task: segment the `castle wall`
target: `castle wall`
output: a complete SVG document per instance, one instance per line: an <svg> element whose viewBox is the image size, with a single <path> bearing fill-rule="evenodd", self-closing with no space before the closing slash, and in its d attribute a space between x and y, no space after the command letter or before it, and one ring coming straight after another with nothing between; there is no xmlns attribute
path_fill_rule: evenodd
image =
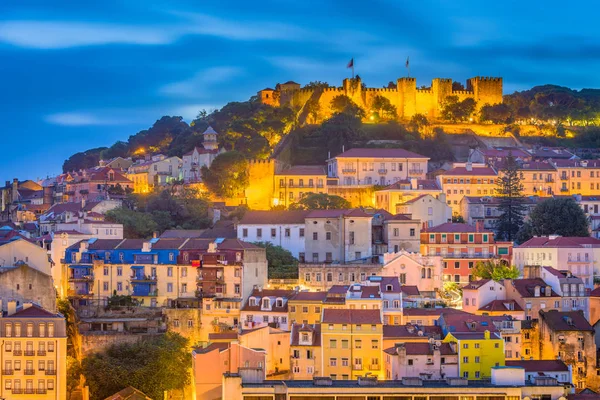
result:
<svg viewBox="0 0 600 400"><path fill-rule="evenodd" d="M329 118L333 113L331 109L331 101L337 96L346 94L342 88L325 88L320 95L319 102L321 106L321 117L323 120Z"/></svg>
<svg viewBox="0 0 600 400"><path fill-rule="evenodd" d="M416 106L415 110L415 114L422 114L430 118L434 118L435 114L435 110L438 105L435 101L432 90L430 89L416 89L416 98L415 102Z"/></svg>
<svg viewBox="0 0 600 400"><path fill-rule="evenodd" d="M417 111L417 99L416 78L401 78L397 80L397 87L396 89L399 94L399 116L402 118L409 118L413 116Z"/></svg>
<svg viewBox="0 0 600 400"><path fill-rule="evenodd" d="M397 108L397 116L401 117L403 109L403 105L398 92L397 88L392 89L384 88L368 88L362 92L363 96L364 108L367 112L371 109L374 101L376 97L380 96L385 98L389 100L391 104Z"/></svg>
<svg viewBox="0 0 600 400"><path fill-rule="evenodd" d="M276 161L272 159L267 160L249 160L249 181L250 183L245 192L248 207L253 210L269 210L272 204L272 197L274 189L274 178L276 165Z"/></svg>
<svg viewBox="0 0 600 400"><path fill-rule="evenodd" d="M498 104L503 102L502 93L503 83L502 78L492 77L475 77L467 80L467 89L473 91L475 100L477 101L477 108L479 109L486 104Z"/></svg>

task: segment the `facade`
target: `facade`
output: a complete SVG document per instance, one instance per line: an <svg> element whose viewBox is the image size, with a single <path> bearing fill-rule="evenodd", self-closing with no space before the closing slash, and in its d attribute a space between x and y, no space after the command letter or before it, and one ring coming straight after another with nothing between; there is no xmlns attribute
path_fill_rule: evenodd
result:
<svg viewBox="0 0 600 400"><path fill-rule="evenodd" d="M521 176L521 182L523 186L523 196L531 196L548 197L559 193L560 189L557 190L558 174L556 169L552 163L548 161L528 161L519 164L518 170Z"/></svg>
<svg viewBox="0 0 600 400"><path fill-rule="evenodd" d="M494 168L485 164L477 163L475 164L467 162L468 163L454 163L451 169L442 173L437 176L438 182L446 196L447 203L452 209L453 215L459 215L461 211L460 208L460 202L464 196L482 196L493 195L496 193L498 173Z"/></svg>
<svg viewBox="0 0 600 400"><path fill-rule="evenodd" d="M398 343L393 347L384 350L386 374L385 375L387 380L400 380L406 377L418 377L423 380L442 380L446 378L453 378L459 376L459 369L458 356L455 343L442 343L441 341L431 340L430 342L420 343Z"/></svg>
<svg viewBox="0 0 600 400"><path fill-rule="evenodd" d="M81 231L91 227L89 224L103 219L103 215L108 211L112 210L121 206L122 200L102 200L100 201L82 201L78 203L56 203L43 214L41 215L39 220L40 230L41 234L54 232L58 230L76 230ZM105 234L101 229L97 232L91 231L81 233L89 233L94 235L99 238ZM79 227L80 219L83 226ZM110 236L115 235L113 231ZM58 229L59 225L63 228ZM109 236L107 232L105 236Z"/></svg>
<svg viewBox="0 0 600 400"><path fill-rule="evenodd" d="M539 312L546 309L561 309L562 303L560 295L554 291L550 285L540 278L529 278L525 279L503 280L506 295L506 299L514 300L525 313L525 319L529 320L538 318Z"/></svg>
<svg viewBox="0 0 600 400"><path fill-rule="evenodd" d="M56 312L56 291L53 282L52 276L38 270L24 263L17 263L19 264L0 267L0 299L16 301L17 305L21 305L27 302L33 301L38 305L51 312ZM4 307L8 306L5 300Z"/></svg>
<svg viewBox="0 0 600 400"><path fill-rule="evenodd" d="M108 167L97 167L84 170L70 172L60 175L57 179L57 186L61 188L54 189L58 193L62 193L62 201L67 202L98 201L109 199L113 196L118 197L124 195L127 190L133 190L134 184L119 169L115 169Z"/></svg>
<svg viewBox="0 0 600 400"><path fill-rule="evenodd" d="M512 253L512 242L496 242L492 231L483 228L482 220L476 226L460 223L447 223L430 228L424 227L421 233L421 254L432 256L442 256L444 264L443 273L445 281L451 281L459 283L468 283L471 279L471 271L477 262L497 258L510 261Z"/></svg>
<svg viewBox="0 0 600 400"><path fill-rule="evenodd" d="M322 361L321 358L322 354L321 347L321 324L293 324L291 327L291 339L290 350L292 379L297 380L306 380L315 377L321 376Z"/></svg>
<svg viewBox="0 0 600 400"><path fill-rule="evenodd" d="M299 201L305 194L312 193L327 193L327 175L325 166L300 165L296 165L275 173L275 191L273 194L273 205L289 207L290 205Z"/></svg>
<svg viewBox="0 0 600 400"><path fill-rule="evenodd" d="M403 214L398 214L396 215L387 217L383 221L383 227L382 231L383 235L382 245L384 252L391 252L392 251L396 253L402 250L407 251L418 251L420 247L420 229L421 225L420 221ZM382 252L374 253L377 254L381 254Z"/></svg>
<svg viewBox="0 0 600 400"><path fill-rule="evenodd" d="M594 287L594 275L600 271L600 239L588 237L563 237L555 235L545 237L535 237L523 243L515 248L513 261L516 266L522 270L527 265L539 265L551 267L558 270L566 269L573 275L580 277L583 281L586 288L590 289Z"/></svg>
<svg viewBox="0 0 600 400"><path fill-rule="evenodd" d="M525 162L531 160L531 154L516 147L493 147L484 149L478 148L470 151L468 161L475 163L481 163L493 165L497 163L502 163L510 155L520 162L524 161Z"/></svg>
<svg viewBox="0 0 600 400"><path fill-rule="evenodd" d="M557 179L558 190L555 192L563 195L582 195L587 196L600 195L600 160L563 159L552 160L553 165L556 169L558 178Z"/></svg>
<svg viewBox="0 0 600 400"><path fill-rule="evenodd" d="M0 320L1 332L3 343L2 371L1 380L3 396L13 399L20 397L30 399L66 399L67 357L67 340L66 323L63 316L44 309L36 304L24 303L21 307L17 307L15 301L9 301L7 305L8 310Z"/></svg>
<svg viewBox="0 0 600 400"><path fill-rule="evenodd" d="M433 227L451 221L452 217L452 209L446 202L446 195L443 193L435 197L429 194L418 196L396 205L395 211L400 214L405 214L410 215L413 220L417 220L421 222L421 225L426 224L427 227Z"/></svg>
<svg viewBox="0 0 600 400"><path fill-rule="evenodd" d="M318 292L312 292L302 291L297 293L288 299L289 324L311 325L320 323L321 317L321 312L328 294L326 291Z"/></svg>
<svg viewBox="0 0 600 400"><path fill-rule="evenodd" d="M182 160L182 175L185 183L194 183L201 182L201 169L203 166L210 167L213 161L220 152L224 151L223 149L219 150L217 138L218 134L210 125L203 134L203 147L196 147L191 151L183 155Z"/></svg>
<svg viewBox="0 0 600 400"><path fill-rule="evenodd" d="M466 90L452 90L452 79L442 78L433 79L429 88L418 88L415 78L405 77L397 79L393 88L363 88L360 77L354 79L344 79L341 87L330 87L320 90L312 89L301 89L299 84L291 81L277 85L275 89L267 88L258 92L258 98L262 103L277 106L287 105L302 108L309 99L317 101L320 107L318 122L328 118L334 113L331 109L331 102L336 96L343 95L350 97L355 104L368 111L367 115L372 116L374 111L370 111L374 99L378 96L386 98L396 107L399 118L410 118L417 113L423 114L429 118L440 118L442 109L441 105L447 96L457 96L460 101L470 97L476 101L478 109L485 104L495 104L502 103L502 77L474 77L467 80L466 85Z"/></svg>
<svg viewBox="0 0 600 400"><path fill-rule="evenodd" d="M282 290L254 289L241 310L241 317L244 329L252 329L260 327L269 326L280 329L285 331L289 331L288 312L288 301L295 293L294 291Z"/></svg>
<svg viewBox="0 0 600 400"><path fill-rule="evenodd" d="M403 204L407 201L416 197L428 194L437 199L442 192L441 188L436 180L412 178L405 180L401 180L375 192L376 207L383 209L391 213L397 213L397 206Z"/></svg>
<svg viewBox="0 0 600 400"><path fill-rule="evenodd" d="M321 328L322 370L322 376L329 377L333 380L352 380L369 375L383 378L385 373L383 362L383 335L381 310L353 309L327 309L323 309Z"/></svg>
<svg viewBox="0 0 600 400"><path fill-rule="evenodd" d="M147 193L153 190L153 188L163 186L182 179L182 160L178 157L167 157L161 154L149 157L145 160L139 163L133 164L128 168L127 176L134 184L133 188L135 193Z"/></svg>
<svg viewBox="0 0 600 400"><path fill-rule="evenodd" d="M299 264L298 268L299 272L298 284L305 289L317 291L327 291L334 285L350 285L356 282L365 282L369 276L374 276L379 275L382 267L380 263L360 263L342 264L324 263L322 264Z"/></svg>
<svg viewBox="0 0 600 400"><path fill-rule="evenodd" d="M504 342L499 333L487 330L483 332L463 332L459 333L453 332L447 334L443 343L455 343L458 350L459 376L468 379L473 380L486 379L491 377L491 372L493 367L503 366L505 362L504 346Z"/></svg>
<svg viewBox="0 0 600 400"><path fill-rule="evenodd" d="M411 178L424 179L427 172L427 165L429 158L403 149L369 148L353 148L327 160L327 174L330 179L337 179L339 185L349 186L360 185L388 185Z"/></svg>
<svg viewBox="0 0 600 400"><path fill-rule="evenodd" d="M2 260L1 266L16 266L24 264L46 275L51 275L51 264L48 258L47 250L23 238L19 238L5 242L0 242L0 260Z"/></svg>
<svg viewBox="0 0 600 400"><path fill-rule="evenodd" d="M380 274L385 277L397 277L401 285L417 286L422 294L426 297L431 297L435 298L435 294L438 289L442 288L443 284L442 279L443 273L442 268L443 264L441 256L424 256L419 253L410 253L405 251L401 251L397 253L389 253L384 255L384 263Z"/></svg>
<svg viewBox="0 0 600 400"><path fill-rule="evenodd" d="M533 382L536 377L547 376L554 378L560 383L568 385L572 385L572 375L571 366L564 363L564 361L556 359L540 360L530 360L518 360L506 361L506 366L524 368L526 381Z"/></svg>
<svg viewBox="0 0 600 400"><path fill-rule="evenodd" d="M462 288L463 298L462 310L476 315L480 308L497 300L501 301L506 299L506 295L502 283L496 282L490 279L482 279L470 282Z"/></svg>
<svg viewBox="0 0 600 400"><path fill-rule="evenodd" d="M495 229L496 223L501 214L499 207L500 205L500 197L484 196L479 197L475 196L464 196L460 202L460 214L463 218L465 222L471 225L475 225L478 221L483 220L483 228L492 230ZM526 218L537 204L539 199L535 197L526 197L524 201L525 210L524 215Z"/></svg>

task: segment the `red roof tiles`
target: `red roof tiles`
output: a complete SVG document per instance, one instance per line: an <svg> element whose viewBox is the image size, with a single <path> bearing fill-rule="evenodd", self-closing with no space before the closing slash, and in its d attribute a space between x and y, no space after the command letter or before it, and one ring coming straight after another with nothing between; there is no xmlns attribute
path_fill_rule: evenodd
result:
<svg viewBox="0 0 600 400"><path fill-rule="evenodd" d="M406 150L398 148L354 148L337 155L336 158L383 158L402 158L425 159L429 159L428 157Z"/></svg>
<svg viewBox="0 0 600 400"><path fill-rule="evenodd" d="M346 309L327 309L329 308L323 310L323 314L322 323L335 324L382 324L381 310Z"/></svg>
<svg viewBox="0 0 600 400"><path fill-rule="evenodd" d="M458 223L448 222L429 228L427 228L426 232L437 233L435 232L446 233L492 233L492 231L485 229L479 229L475 226L464 223Z"/></svg>

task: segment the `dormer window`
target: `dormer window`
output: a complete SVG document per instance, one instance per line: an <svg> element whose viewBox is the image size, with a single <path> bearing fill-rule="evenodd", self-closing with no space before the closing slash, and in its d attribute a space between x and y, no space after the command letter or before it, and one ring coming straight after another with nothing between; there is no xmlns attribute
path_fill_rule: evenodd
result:
<svg viewBox="0 0 600 400"><path fill-rule="evenodd" d="M264 309L268 309L272 308L270 306L270 299L266 298L262 300L262 308Z"/></svg>
<svg viewBox="0 0 600 400"><path fill-rule="evenodd" d="M389 285L386 285L386 291L388 291L388 292L393 290L393 286L391 284L387 284Z"/></svg>
<svg viewBox="0 0 600 400"><path fill-rule="evenodd" d="M256 299L252 297L249 300L249 306L256 306Z"/></svg>
<svg viewBox="0 0 600 400"><path fill-rule="evenodd" d="M302 333L301 338L301 342L307 343L308 341L309 343L309 337L308 333Z"/></svg>
<svg viewBox="0 0 600 400"><path fill-rule="evenodd" d="M280 307L279 308L283 307L283 300L281 299L277 299L276 302L276 307Z"/></svg>

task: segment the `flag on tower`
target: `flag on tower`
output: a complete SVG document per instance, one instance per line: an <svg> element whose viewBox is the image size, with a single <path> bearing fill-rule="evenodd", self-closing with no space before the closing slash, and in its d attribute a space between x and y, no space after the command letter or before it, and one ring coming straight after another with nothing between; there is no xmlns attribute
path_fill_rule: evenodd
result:
<svg viewBox="0 0 600 400"><path fill-rule="evenodd" d="M409 57L407 57L407 59L405 65L408 69L409 67Z"/></svg>
<svg viewBox="0 0 600 400"><path fill-rule="evenodd" d="M405 65L407 69L407 76L410 77L410 70L409 61L409 57L408 55Z"/></svg>
<svg viewBox="0 0 600 400"><path fill-rule="evenodd" d="M354 66L354 60L353 58L348 62L347 67L348 68L353 68Z"/></svg>

